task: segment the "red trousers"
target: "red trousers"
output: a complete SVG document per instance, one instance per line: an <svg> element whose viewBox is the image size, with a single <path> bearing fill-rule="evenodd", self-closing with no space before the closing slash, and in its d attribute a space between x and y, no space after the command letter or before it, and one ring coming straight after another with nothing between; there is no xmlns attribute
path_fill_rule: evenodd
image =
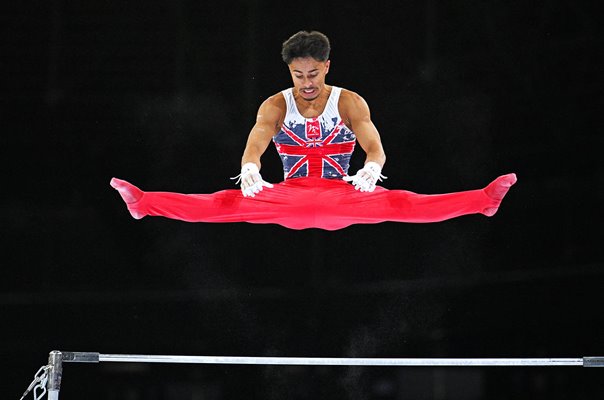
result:
<svg viewBox="0 0 604 400"><path fill-rule="evenodd" d="M146 215L159 216L191 222L207 222L211 223L226 222L272 223L295 229L318 228L328 230L337 230L353 224L381 223L386 221L418 223L437 222L469 214L482 213L490 216L496 211L508 187L516 181L514 175L514 181L506 187L504 193L499 196L487 195L488 188L444 194L424 195L402 190L389 190L378 186L373 193L356 191L353 186L343 181L318 178L300 178L290 179L265 189L254 197L243 197L241 190L225 190L210 194L185 194L165 192L144 192L138 200L127 205L132 214L140 218ZM496 179L489 187L497 183Z"/></svg>

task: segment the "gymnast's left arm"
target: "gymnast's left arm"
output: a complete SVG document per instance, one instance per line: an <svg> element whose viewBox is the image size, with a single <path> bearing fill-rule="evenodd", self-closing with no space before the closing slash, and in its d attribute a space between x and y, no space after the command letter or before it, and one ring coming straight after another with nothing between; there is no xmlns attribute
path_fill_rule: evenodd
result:
<svg viewBox="0 0 604 400"><path fill-rule="evenodd" d="M371 119L369 107L363 98L359 95L353 92L347 91L342 91L342 108L341 113L347 126L355 133L359 144L366 154L366 160L363 168L358 171L356 175L349 177L345 177L344 179L352 182L356 189L365 192L372 192L375 188L377 181L381 179L381 172L386 160L386 156L381 141L379 133Z"/></svg>

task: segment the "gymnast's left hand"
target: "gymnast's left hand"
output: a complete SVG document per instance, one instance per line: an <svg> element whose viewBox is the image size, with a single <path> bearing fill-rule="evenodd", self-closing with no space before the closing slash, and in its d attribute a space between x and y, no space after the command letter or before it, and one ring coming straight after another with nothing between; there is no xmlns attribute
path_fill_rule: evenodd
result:
<svg viewBox="0 0 604 400"><path fill-rule="evenodd" d="M262 191L264 187L273 188L273 185L263 180L258 167L255 163L249 163L243 164L239 178L241 182L241 190L244 197L253 197L261 191Z"/></svg>
<svg viewBox="0 0 604 400"><path fill-rule="evenodd" d="M362 192L373 192L375 189L377 181L387 178L381 174L381 166L374 162L367 162L363 168L358 171L356 175L350 176L346 176L342 178L344 180L353 184L356 190L360 190Z"/></svg>

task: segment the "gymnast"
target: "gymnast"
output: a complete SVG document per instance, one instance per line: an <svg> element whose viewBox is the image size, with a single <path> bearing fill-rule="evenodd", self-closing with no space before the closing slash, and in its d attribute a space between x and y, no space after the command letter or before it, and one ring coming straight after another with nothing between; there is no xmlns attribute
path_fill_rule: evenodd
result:
<svg viewBox="0 0 604 400"><path fill-rule="evenodd" d="M512 173L498 177L484 188L444 194L419 194L404 190L388 190L376 184L386 178L381 174L386 158L378 132L371 119L368 105L360 95L352 91L326 84L325 79L330 67L330 43L325 35L316 31L300 31L285 41L282 47L282 58L288 66L294 86L267 98L259 108L255 124L250 132L241 162L241 173L237 176L240 190L233 189L220 191L210 194L186 194L166 192L146 192L124 180L113 178L110 183L120 194L132 216L137 219L147 216L159 216L191 222L219 223L224 222L273 223L292 229L317 228L327 230L338 230L354 224L369 224L389 221L396 222L423 223L436 222L470 214L494 215L507 192L516 181L516 175ZM284 180L274 185L262 180L260 159L272 139L283 164ZM366 154L364 166L353 176L348 175L349 162L357 141Z"/></svg>

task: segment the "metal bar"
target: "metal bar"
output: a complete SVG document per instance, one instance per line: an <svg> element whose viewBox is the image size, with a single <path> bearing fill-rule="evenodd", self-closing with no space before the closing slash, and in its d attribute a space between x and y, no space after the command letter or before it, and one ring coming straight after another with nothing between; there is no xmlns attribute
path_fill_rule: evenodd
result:
<svg viewBox="0 0 604 400"><path fill-rule="evenodd" d="M331 358L309 357L258 357L236 356L195 356L161 355L102 354L95 352L68 352L52 351L49 355L49 377L47 382L48 400L59 400L59 394L62 375L62 363L88 363L111 362L201 364L294 365L351 366L424 366L442 367L449 366L463 367L476 366L518 366L522 367L549 366L567 366L604 367L604 357L562 358Z"/></svg>
<svg viewBox="0 0 604 400"><path fill-rule="evenodd" d="M59 395L62 376L62 364L63 360L62 353L58 351L53 351L49 353L48 366L49 365L47 386L48 400L59 400Z"/></svg>
<svg viewBox="0 0 604 400"><path fill-rule="evenodd" d="M332 358L310 357L259 357L237 356L200 356L105 354L94 352L69 352L51 351L49 357L49 377L47 382L48 400L58 400L62 375L62 363L88 363L111 362L144 363L213 364L284 365L294 365L353 366L429 366L438 367L455 366L459 367L484 366L532 367L565 366L604 367L604 357L562 358Z"/></svg>
<svg viewBox="0 0 604 400"><path fill-rule="evenodd" d="M604 367L604 357L585 357L583 358L584 362L583 366L586 367Z"/></svg>
<svg viewBox="0 0 604 400"><path fill-rule="evenodd" d="M99 363L99 352L62 352L62 356L63 362L91 363Z"/></svg>
<svg viewBox="0 0 604 400"><path fill-rule="evenodd" d="M139 355L117 354L98 354L98 362L162 363L203 364L293 365L318 365L341 366L584 366L584 358L330 358L308 357L256 357L234 356L190 356L168 355ZM590 366L595 366L599 363L593 357Z"/></svg>

